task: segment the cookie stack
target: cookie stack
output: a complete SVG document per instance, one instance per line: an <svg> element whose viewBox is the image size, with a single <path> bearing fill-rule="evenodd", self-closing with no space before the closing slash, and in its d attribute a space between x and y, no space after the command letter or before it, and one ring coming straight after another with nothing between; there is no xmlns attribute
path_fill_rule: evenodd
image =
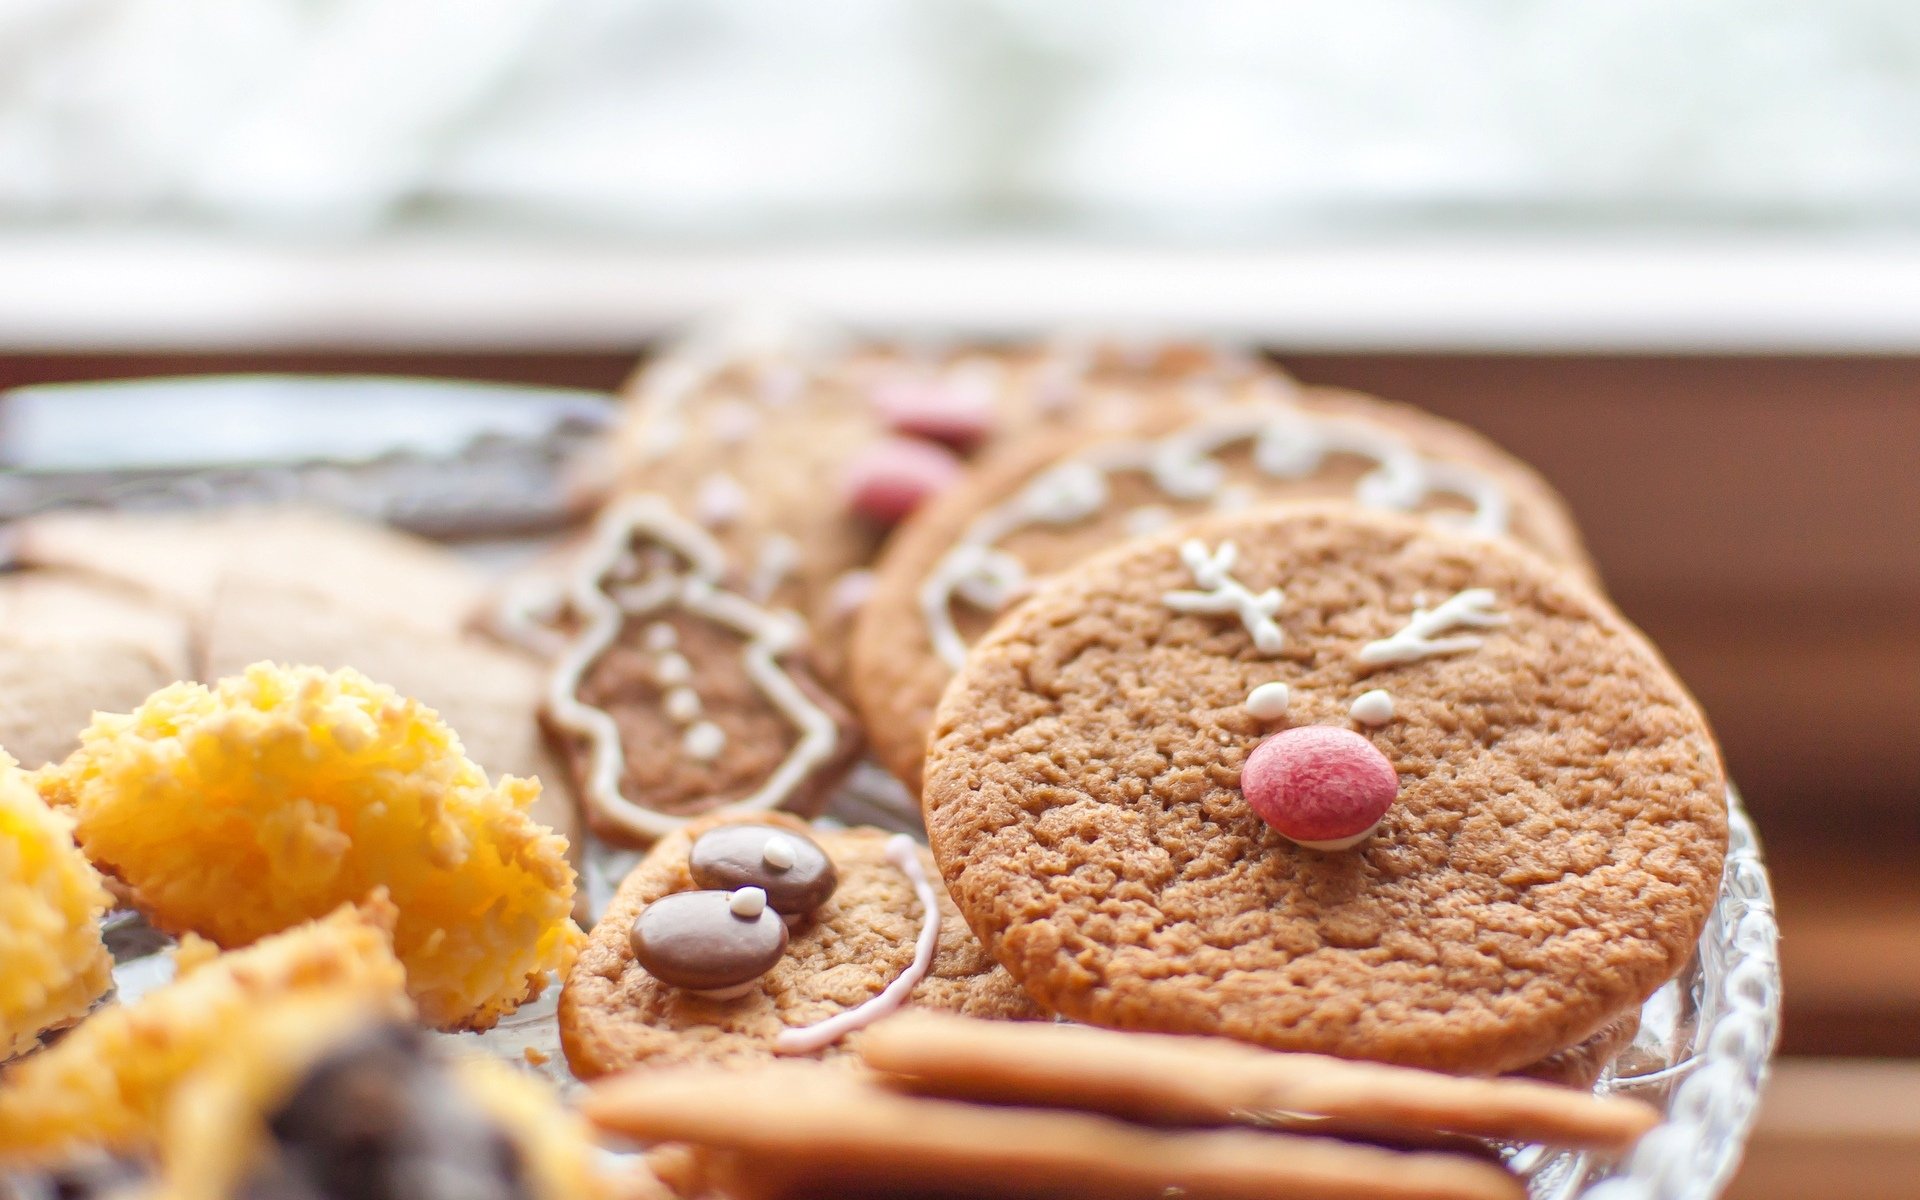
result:
<svg viewBox="0 0 1920 1200"><path fill-rule="evenodd" d="M858 1066L880 1019L902 1008L1013 1022L1035 1018L1471 1076L1526 1074L1587 1089L1634 1034L1640 1004L1687 963L1716 893L1726 838L1724 770L1706 721L1657 653L1606 601L1565 506L1534 472L1470 431L1401 405L1295 382L1244 355L1075 343L1071 348L924 351L785 345L735 357L668 356L633 392L620 485L565 577L508 613L508 625L551 640L558 665L546 714L573 767L589 824L608 844L651 850L620 888L567 982L559 1016L570 1065L585 1079L645 1066L749 1068L781 1055ZM807 826L865 748L914 801L930 846L892 854L882 832ZM841 872L841 888L804 912L767 911L797 840ZM722 882L701 874L702 846L722 839L751 869ZM690 1137L608 1101L613 1125L651 1137ZM814 1072L768 1076L766 1087L810 1097ZM699 1074L667 1109L711 1102Z"/></svg>

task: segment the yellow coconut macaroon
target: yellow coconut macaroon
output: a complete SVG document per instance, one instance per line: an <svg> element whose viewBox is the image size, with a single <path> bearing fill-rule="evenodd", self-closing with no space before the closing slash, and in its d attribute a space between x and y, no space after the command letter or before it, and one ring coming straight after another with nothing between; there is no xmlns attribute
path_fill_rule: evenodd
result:
<svg viewBox="0 0 1920 1200"><path fill-rule="evenodd" d="M353 995L364 1005L403 1019L412 1013L402 968L389 944L392 908L378 899L265 939L244 950L221 955L202 939L190 938L175 955L178 977L133 1003L103 1008L47 1049L15 1064L0 1079L0 1172L10 1166L52 1166L86 1151L144 1155L156 1148L162 1121L178 1085L222 1050L232 1032L259 1005L281 996L312 991Z"/></svg>
<svg viewBox="0 0 1920 1200"><path fill-rule="evenodd" d="M466 1055L350 995L315 993L280 1000L249 1013L217 1059L176 1093L162 1140L160 1200L226 1200L243 1195L402 1197L410 1200L611 1200L614 1179L603 1171L586 1123L560 1105L550 1086L500 1063Z"/></svg>
<svg viewBox="0 0 1920 1200"><path fill-rule="evenodd" d="M102 880L74 843L71 819L48 808L13 759L0 750L0 1062L35 1047L39 1034L77 1021L110 985L111 960L100 935L100 919L112 902Z"/></svg>
<svg viewBox="0 0 1920 1200"><path fill-rule="evenodd" d="M539 782L504 776L496 785L466 756L456 735L432 710L352 670L327 671L259 664L212 687L179 683L155 693L131 715L99 714L68 761L42 772L42 791L71 810L86 854L126 883L143 914L168 933L198 933L227 948L239 947L385 887L399 913L394 942L424 1020L440 1028L484 1029L540 992L550 972L566 970L582 936L570 919L575 882L564 839L529 818Z"/></svg>

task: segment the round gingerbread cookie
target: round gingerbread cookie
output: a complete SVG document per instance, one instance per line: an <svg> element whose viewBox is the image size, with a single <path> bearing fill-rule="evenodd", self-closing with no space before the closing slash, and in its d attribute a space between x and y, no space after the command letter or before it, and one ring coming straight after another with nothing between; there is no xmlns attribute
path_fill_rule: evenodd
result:
<svg viewBox="0 0 1920 1200"><path fill-rule="evenodd" d="M661 840L626 879L569 974L558 1007L565 1056L577 1077L592 1078L641 1064L759 1061L780 1054L838 1057L848 1054L847 1036L902 1006L924 1007L986 1018L1033 1019L1041 1012L974 939L942 884L925 847L876 829L823 830L779 813L761 818L705 818Z"/></svg>
<svg viewBox="0 0 1920 1200"><path fill-rule="evenodd" d="M1215 518L1106 552L1045 585L979 643L939 706L922 797L934 853L976 935L1040 1003L1069 1018L1120 1028L1219 1034L1269 1046L1471 1073L1510 1071L1584 1039L1674 975L1690 954L1717 891L1726 837L1724 775L1716 745L1694 702L1645 639L1573 575L1510 545L1347 504L1298 504Z"/></svg>
<svg viewBox="0 0 1920 1200"><path fill-rule="evenodd" d="M843 345L831 337L722 334L693 338L646 366L629 389L628 416L614 442L619 489L657 494L681 515L706 527L734 564L749 597L806 618L822 680L845 695L846 648L855 615L869 594L869 567L888 531L918 504L959 480L967 462L992 447L1042 427L1119 430L1130 428L1138 413L1160 405L1210 402L1227 383L1251 374L1278 374L1250 358L1190 345L1142 346L1074 340L1010 348Z"/></svg>
<svg viewBox="0 0 1920 1200"><path fill-rule="evenodd" d="M910 786L917 782L934 707L965 653L1003 610L1039 580L1113 544L1195 516L1273 501L1350 497L1370 506L1423 512L1489 536L1508 536L1589 577L1593 571L1564 502L1529 468L1468 429L1409 407L1345 391L1255 382L1251 404L1164 415L1161 421L1124 438L1084 433L1009 449L981 464L967 479L923 508L891 539L876 568L873 596L860 617L853 644L853 691L878 758Z"/></svg>

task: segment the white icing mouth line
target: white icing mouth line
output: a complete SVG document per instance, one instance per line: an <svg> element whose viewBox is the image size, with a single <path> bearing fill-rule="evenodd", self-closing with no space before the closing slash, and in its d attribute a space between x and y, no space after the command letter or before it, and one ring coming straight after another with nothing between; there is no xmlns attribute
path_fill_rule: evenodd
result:
<svg viewBox="0 0 1920 1200"><path fill-rule="evenodd" d="M1428 657L1462 652L1478 648L1484 643L1484 638L1470 634L1443 637L1437 636L1455 628L1489 628L1507 624L1508 616L1494 609L1496 598L1492 589L1476 588L1463 590L1432 609L1416 608L1407 623L1390 637L1366 643L1357 654L1361 662L1371 665L1391 665L1418 661Z"/></svg>
<svg viewBox="0 0 1920 1200"><path fill-rule="evenodd" d="M775 809L836 749L839 735L833 720L808 698L777 661L792 646L796 631L791 618L774 614L718 587L726 566L724 553L704 531L674 515L657 496L637 496L607 510L596 525L592 542L572 583L568 600L587 623L569 645L550 678L547 705L555 723L589 743L590 765L584 793L606 815L635 835L656 840L692 819L664 814L631 801L619 791L626 762L618 728L609 713L581 702L576 694L587 670L613 644L627 620L676 605L729 627L749 639L741 651L748 673L764 696L802 733L794 748L757 791L715 812L751 812ZM690 573L666 572L621 590L620 601L607 594L602 581L628 551L636 532L653 537L689 561Z"/></svg>
<svg viewBox="0 0 1920 1200"><path fill-rule="evenodd" d="M919 860L915 841L905 835L896 835L888 841L885 853L889 862L904 873L912 885L924 915L912 962L877 995L849 1010L807 1026L784 1029L775 1039L775 1051L784 1054L814 1053L902 1007L919 981L929 972L938 943L941 921L937 896Z"/></svg>
<svg viewBox="0 0 1920 1200"><path fill-rule="evenodd" d="M923 581L918 594L921 616L933 648L952 671L960 669L968 647L956 627L951 608L959 600L992 613L1019 595L1029 583L1025 565L997 545L1015 532L1036 525L1069 525L1092 517L1109 502L1108 476L1124 472L1144 475L1164 494L1186 500L1217 499L1224 483L1225 469L1213 456L1238 443L1253 441L1255 467L1272 478L1291 479L1312 475L1330 454L1348 454L1372 460L1376 465L1356 484L1356 498L1369 506L1408 510L1442 494L1461 498L1474 506L1466 527L1486 537L1505 533L1509 524L1510 501L1496 482L1461 464L1426 459L1388 431L1357 422L1295 410L1279 413L1267 408L1229 418L1208 419L1162 439L1112 443L1064 460L1035 478L1011 499L981 514Z"/></svg>

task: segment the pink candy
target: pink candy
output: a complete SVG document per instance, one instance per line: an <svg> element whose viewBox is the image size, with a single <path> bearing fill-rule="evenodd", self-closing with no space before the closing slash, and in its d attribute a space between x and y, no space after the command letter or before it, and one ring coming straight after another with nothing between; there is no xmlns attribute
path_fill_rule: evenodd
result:
<svg viewBox="0 0 1920 1200"><path fill-rule="evenodd" d="M1368 739L1346 728L1313 725L1288 729L1264 740L1248 758L1242 771L1241 790L1250 807L1272 828L1294 842L1313 849L1342 850L1358 843L1374 830L1395 799L1400 781L1391 763Z"/></svg>
<svg viewBox="0 0 1920 1200"><path fill-rule="evenodd" d="M950 451L934 443L915 438L889 438L867 448L848 465L844 484L849 506L856 514L886 526L897 524L928 499L958 480L963 470L959 459Z"/></svg>
<svg viewBox="0 0 1920 1200"><path fill-rule="evenodd" d="M978 445L992 433L996 418L990 394L981 389L964 387L940 380L901 378L881 383L873 392L873 403L887 425L896 432L937 441L964 450Z"/></svg>

